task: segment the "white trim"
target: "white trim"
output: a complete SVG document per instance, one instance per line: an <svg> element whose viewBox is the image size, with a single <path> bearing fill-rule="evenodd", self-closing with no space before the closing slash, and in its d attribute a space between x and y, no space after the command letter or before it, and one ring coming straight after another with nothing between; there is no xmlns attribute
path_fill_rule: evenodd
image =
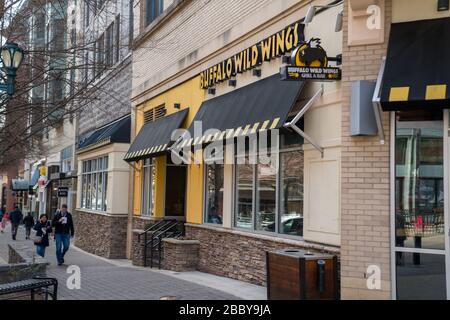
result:
<svg viewBox="0 0 450 320"><path fill-rule="evenodd" d="M397 299L396 289L396 252L430 254L445 256L446 270L446 279L447 299L450 299L450 217L449 213L450 187L449 182L450 184L450 166L450 150L449 145L450 141L449 136L448 129L450 125L450 114L448 110L444 110L444 115L443 124L444 164L444 203L445 235L445 250L433 249L405 248L396 247L395 242L395 186L396 176L395 153L396 131L396 112L390 112L390 119L391 123L390 128L391 135L390 140L390 211L391 242L390 244L391 254L391 292L393 301Z"/></svg>
<svg viewBox="0 0 450 320"><path fill-rule="evenodd" d="M377 125L379 138L380 140L380 144L385 145L385 135L382 121L381 94L382 83L383 81L386 63L386 57L383 57L375 88L373 97L372 102Z"/></svg>
<svg viewBox="0 0 450 320"><path fill-rule="evenodd" d="M447 300L450 300L450 217L449 210L450 190L449 186L450 180L449 164L450 160L449 144L450 142L448 129L450 125L450 114L449 110L444 110L444 162L444 208L445 242L445 249L446 256L445 260L446 268L446 278Z"/></svg>
<svg viewBox="0 0 450 320"><path fill-rule="evenodd" d="M396 248L395 251L396 252L411 253L428 254L441 255L445 255L445 251L444 250L434 249L425 249L411 248L405 247L403 248Z"/></svg>
<svg viewBox="0 0 450 320"><path fill-rule="evenodd" d="M395 112L390 112L390 133L391 131L390 140L390 239L391 261L391 300L397 300L396 289L396 267L395 234L395 181L396 177L395 154L396 123L395 118Z"/></svg>

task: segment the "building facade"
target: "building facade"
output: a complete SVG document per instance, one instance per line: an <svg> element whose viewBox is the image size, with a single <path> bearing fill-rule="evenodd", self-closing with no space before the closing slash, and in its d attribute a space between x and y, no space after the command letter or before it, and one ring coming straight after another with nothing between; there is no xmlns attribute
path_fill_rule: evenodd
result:
<svg viewBox="0 0 450 320"><path fill-rule="evenodd" d="M86 251L108 258L126 258L126 239L128 212L128 183L130 168L122 159L129 146L130 138L130 98L132 77L131 73L130 26L133 22L133 17L130 13L130 1L85 1L74 4L77 41L82 45L83 51L74 59L79 67L76 73L77 80L84 88L85 99L76 106L76 166L78 174L77 181L77 199L74 220L77 233L75 244Z"/></svg>
<svg viewBox="0 0 450 320"><path fill-rule="evenodd" d="M133 57L133 91L132 96L135 140L125 159L136 164L133 194L132 256L136 264L143 263L137 236L153 219L176 218L185 220L186 237L200 241L199 270L258 284L266 284L265 251L289 247L339 254L340 238L341 128L341 83L337 81L318 83L282 82L279 78L280 70L286 63L282 56L289 56L301 42L317 37L330 58L342 54L342 32L325 21L335 19L343 7L337 6L322 12L306 27L301 23L309 7L307 2L251 1L233 1L225 5L219 1L164 1L160 16L146 18L145 5L154 6L151 0L135 6L135 29L136 36ZM194 122L201 122L205 130L217 129L221 132L203 131L199 138L204 143L220 137L237 138L231 145L236 147L238 138L262 137L269 129L279 129L280 136L274 137L282 150L275 158L280 170L274 165L251 164L248 158L241 159L245 163L222 161L227 157L233 157L233 152L226 152L220 156L223 164L201 146L194 155L202 161L180 165L167 149L171 142L164 137L153 143L143 138L164 122L167 128L193 130ZM320 145L319 151L295 132L283 127L320 91L316 105L303 118L301 128ZM224 73L228 61L238 59L246 56L228 79ZM257 44L261 45L261 60L252 62L250 56ZM151 113L158 115L159 108L165 108L161 118L151 117ZM223 76L217 76L221 67L225 65ZM194 145L195 135L192 140L184 145ZM150 45L159 50L147 50ZM225 21L216 17L226 15Z"/></svg>
<svg viewBox="0 0 450 320"><path fill-rule="evenodd" d="M225 5L218 1L147 1L135 3L135 34L133 57L132 128L134 141L124 160L134 163L132 197L133 201L129 237L132 258L136 264L143 264L142 252L137 235L156 219L176 218L185 220L186 237L200 241L199 270L265 285L265 250L291 247L337 254L340 259L340 294L342 299L371 299L448 298L448 205L448 183L446 131L448 86L445 73L410 67L419 63L431 70L441 70L436 50L427 50L433 46L446 51L445 42L436 30L446 30L449 14L448 8L437 8L435 1L349 1L291 1L230 2ZM278 90L285 98L276 101L276 94L264 96L280 84L280 68L285 68L292 48L281 40L293 30L298 20L303 28L297 45L315 38L327 54L329 66L342 68L342 80L328 82L306 81L298 88L286 82ZM299 120L300 138L291 130L280 129L279 171L267 165L240 163L220 164L231 152L221 154L206 147L213 142L227 140L288 126L290 117ZM178 168L172 155L176 145L181 148L201 146L192 154L204 160ZM157 140L146 138L163 126L188 129L188 138L174 141L162 135ZM271 118L267 100L284 111L289 87L299 94L286 115ZM193 129L196 121L200 121L205 129L218 129L195 136ZM304 24L309 6L316 6L316 15ZM275 43L273 56L267 47L271 38ZM420 49L415 60L413 46ZM251 108L256 100L260 108ZM266 54L261 62L258 54Z"/></svg>
<svg viewBox="0 0 450 320"><path fill-rule="evenodd" d="M438 8L435 1L391 1L345 1L344 45L343 82L343 132L341 270L342 298L359 299L377 298L384 299L445 299L449 297L448 212L447 200L448 196L446 120L445 86L449 84L439 70L438 60L430 51L439 55L440 50L447 50L443 38L450 13L447 7ZM367 80L376 83L378 78L381 90L375 102L381 102L378 136L368 137L351 137L351 84L359 80ZM379 18L372 21L358 18L357 11L366 10L369 5L376 5L374 15ZM397 66L423 65L437 73L432 77L419 68L397 70ZM413 46L429 54L414 55ZM405 92L406 87L410 88L407 94L396 96L397 92ZM433 42L438 50L427 50ZM382 281L373 282L373 276ZM432 106L434 111L425 111ZM370 26L373 21L378 27Z"/></svg>

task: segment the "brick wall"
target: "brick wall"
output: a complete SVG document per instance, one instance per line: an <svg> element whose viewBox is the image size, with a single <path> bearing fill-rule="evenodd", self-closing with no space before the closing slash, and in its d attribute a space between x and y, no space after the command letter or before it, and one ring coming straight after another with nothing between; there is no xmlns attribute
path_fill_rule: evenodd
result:
<svg viewBox="0 0 450 320"><path fill-rule="evenodd" d="M353 46L347 47L348 1L345 1L343 58L343 99L342 162L342 171L341 270L341 278L342 284L341 291L343 299L390 299L391 295L390 280L390 209L389 205L390 193L389 152L390 148L389 141L389 113L383 113L383 122L386 135L386 143L381 145L378 137L349 137L350 90L351 82L355 80L376 80L379 70L382 57L386 55L388 37L391 20L391 0L386 0L386 35L384 44ZM364 275L369 265L376 265L382 268L382 290L376 291L367 289L366 280Z"/></svg>
<svg viewBox="0 0 450 320"><path fill-rule="evenodd" d="M130 101L132 78L131 57L123 61L122 65L116 69L112 70L100 84L95 89L95 98L90 101L81 109L79 116L79 127L78 134L82 135L95 129L111 122L131 112L131 105Z"/></svg>
<svg viewBox="0 0 450 320"><path fill-rule="evenodd" d="M217 37L250 14L273 0L233 0L227 1L225 6L223 0L198 0L196 1L188 1L184 8L174 15L170 19L163 27L155 31L153 35L134 52L134 79L133 87L141 86L149 77L147 75L155 75L164 70L173 64L178 63L180 67L189 65L193 61L197 59L197 50L208 42ZM183 32L170 32L178 27L182 28Z"/></svg>

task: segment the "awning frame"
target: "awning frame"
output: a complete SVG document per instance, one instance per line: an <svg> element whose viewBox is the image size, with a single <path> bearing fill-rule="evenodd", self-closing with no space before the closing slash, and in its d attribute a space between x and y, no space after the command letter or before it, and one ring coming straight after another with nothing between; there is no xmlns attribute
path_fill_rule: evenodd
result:
<svg viewBox="0 0 450 320"><path fill-rule="evenodd" d="M372 100L375 117L378 131L379 140L381 145L385 145L385 134L382 119L382 115L381 96L381 92L386 64L386 56L382 57L382 61L375 88L374 93Z"/></svg>
<svg viewBox="0 0 450 320"><path fill-rule="evenodd" d="M306 104L299 112L294 118L293 120L285 124L284 127L292 129L301 136L307 141L317 150L321 153L321 157L324 158L324 148L320 146L320 144L298 127L297 123L316 102L324 93L324 88L322 84L321 87Z"/></svg>

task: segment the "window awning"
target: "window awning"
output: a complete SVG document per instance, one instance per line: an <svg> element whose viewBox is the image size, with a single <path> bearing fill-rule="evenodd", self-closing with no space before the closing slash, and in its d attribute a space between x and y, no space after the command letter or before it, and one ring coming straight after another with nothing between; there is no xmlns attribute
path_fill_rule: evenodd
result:
<svg viewBox="0 0 450 320"><path fill-rule="evenodd" d="M78 152L82 151L95 146L107 143L130 143L131 120L131 116L128 115L113 122L95 130L81 137L78 144Z"/></svg>
<svg viewBox="0 0 450 320"><path fill-rule="evenodd" d="M32 185L30 185L30 181L28 180L12 179L12 191L29 191L32 187Z"/></svg>
<svg viewBox="0 0 450 320"><path fill-rule="evenodd" d="M157 156L165 153L173 142L172 139L172 134L175 130L180 128L188 113L188 108L152 122L148 123L142 128L134 141L125 157L125 161L130 162L137 161L146 158Z"/></svg>
<svg viewBox="0 0 450 320"><path fill-rule="evenodd" d="M392 24L381 94L381 105L384 111L407 110L421 108L450 108L450 18L436 19Z"/></svg>
<svg viewBox="0 0 450 320"><path fill-rule="evenodd" d="M191 145L197 145L207 143L213 141L248 135L261 131L281 128L284 125L291 110L296 103L301 90L304 86L304 82L296 81L282 81L279 74L277 74L236 90L232 92L207 101L203 103L192 124L189 130L191 135L190 139L186 139L178 146L182 148ZM202 123L202 127L203 137L194 137L194 123L198 121ZM213 135L206 132L211 129L221 130Z"/></svg>

